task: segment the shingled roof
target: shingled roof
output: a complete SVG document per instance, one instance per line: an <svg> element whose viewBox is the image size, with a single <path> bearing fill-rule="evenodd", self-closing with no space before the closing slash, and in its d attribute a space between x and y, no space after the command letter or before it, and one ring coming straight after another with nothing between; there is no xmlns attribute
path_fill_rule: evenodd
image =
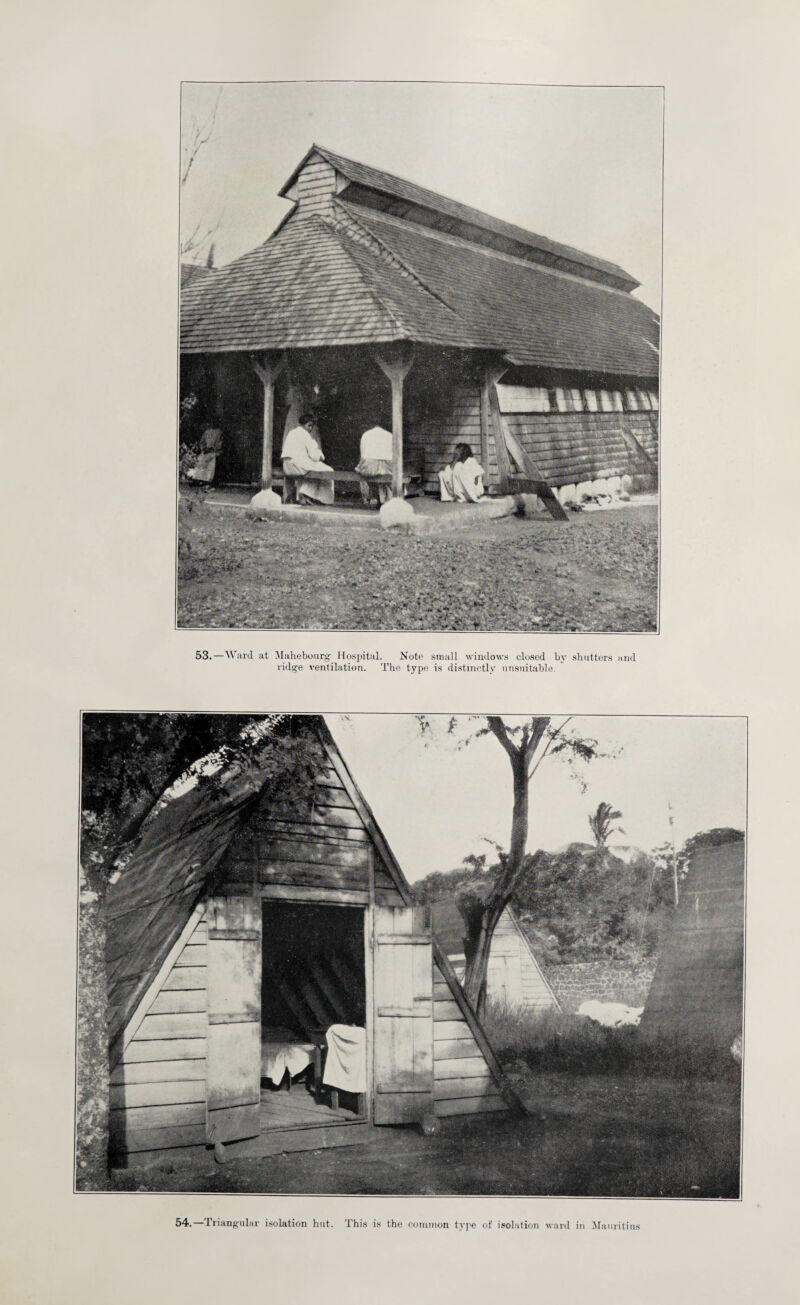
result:
<svg viewBox="0 0 800 1305"><path fill-rule="evenodd" d="M438 346L498 350L513 364L652 378L658 375L658 318L652 310L613 283L619 268L577 253L384 174L316 148L316 166L345 170L346 186L331 189L329 203L298 206L264 244L205 279L191 282L182 295L181 351L186 353L373 344L407 339ZM425 203L441 202L445 230L419 218ZM507 253L506 228L528 238L528 253ZM380 211L376 199L378 182L384 183L389 211ZM480 216L492 242L474 238ZM303 165L299 166L281 193L289 193ZM407 206L399 217L395 199Z"/></svg>
<svg viewBox="0 0 800 1305"><path fill-rule="evenodd" d="M308 151L279 192L283 196L290 196L299 173L312 155L317 155L330 163L339 175L352 184L339 193L349 200L408 217L423 225L433 223L436 227L477 239L496 237L492 244L503 252L524 254L542 259L564 270L576 271L612 282L620 288L633 289L640 283L618 265L567 245L549 239L379 169L354 161L316 144Z"/></svg>

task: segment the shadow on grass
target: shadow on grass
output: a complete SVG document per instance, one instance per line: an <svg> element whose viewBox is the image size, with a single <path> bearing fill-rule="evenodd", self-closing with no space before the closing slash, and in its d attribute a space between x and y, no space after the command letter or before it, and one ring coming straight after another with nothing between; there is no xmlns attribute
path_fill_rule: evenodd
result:
<svg viewBox="0 0 800 1305"><path fill-rule="evenodd" d="M552 1176L548 1190L555 1195L708 1198L737 1199L740 1189L741 1070L728 1049L683 1045L671 1040L642 1041L636 1028L606 1029L588 1019L556 1011L539 1015L490 1003L486 1016L487 1033L500 1059L532 1117L542 1127L536 1158Z"/></svg>

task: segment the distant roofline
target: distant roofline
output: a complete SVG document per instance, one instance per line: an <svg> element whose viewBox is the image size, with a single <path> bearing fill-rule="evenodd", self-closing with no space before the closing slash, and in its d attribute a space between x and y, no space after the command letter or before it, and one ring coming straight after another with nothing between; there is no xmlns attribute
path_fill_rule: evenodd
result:
<svg viewBox="0 0 800 1305"><path fill-rule="evenodd" d="M305 165L314 153L318 154L353 184L383 192L482 229L488 232L517 242L542 253L569 261L598 273L624 281L628 292L642 284L619 265L558 241L553 240L466 204L430 190L398 175L338 154L326 147L313 143L277 194L285 198ZM352 174L354 170L372 173L372 183ZM390 183L396 183L401 189L395 189Z"/></svg>

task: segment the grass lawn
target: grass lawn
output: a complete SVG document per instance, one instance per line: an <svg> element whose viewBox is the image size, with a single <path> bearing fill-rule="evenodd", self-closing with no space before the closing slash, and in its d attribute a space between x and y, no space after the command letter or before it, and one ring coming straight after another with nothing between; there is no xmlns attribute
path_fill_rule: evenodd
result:
<svg viewBox="0 0 800 1305"><path fill-rule="evenodd" d="M657 508L652 504L578 515L567 521L502 519L444 536L417 538L362 528L251 520L243 510L200 504L181 516L178 582L178 625L183 628L445 631L654 631L657 623Z"/></svg>
<svg viewBox="0 0 800 1305"><path fill-rule="evenodd" d="M624 1075L515 1074L511 1076L530 1113L524 1117L497 1116L465 1121L447 1121L438 1137L424 1138L414 1129L376 1129L366 1144L216 1165L210 1153L207 1161L192 1165L171 1164L149 1170L116 1172L114 1185L125 1190L420 1195L507 1195L619 1197L736 1198L738 1194L739 1154L739 1088L735 1080L682 1080Z"/></svg>
<svg viewBox="0 0 800 1305"><path fill-rule="evenodd" d="M424 1138L415 1128L376 1128L364 1144L217 1164L212 1159L115 1174L114 1185L130 1190L419 1195L506 1195L705 1199L736 1199L739 1194L741 1095L740 1068L725 1050L701 1053L683 1046L640 1044L635 1029L606 1030L588 1020L557 1012L541 1018L489 1007L485 1026L525 1113L445 1120L437 1136Z"/></svg>

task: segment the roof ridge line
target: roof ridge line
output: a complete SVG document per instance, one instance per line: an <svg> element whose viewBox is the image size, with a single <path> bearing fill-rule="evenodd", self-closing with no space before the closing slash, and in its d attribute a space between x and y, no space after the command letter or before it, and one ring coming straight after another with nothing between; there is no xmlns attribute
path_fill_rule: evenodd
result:
<svg viewBox="0 0 800 1305"><path fill-rule="evenodd" d="M468 238L413 222L408 219L376 209L370 211L370 216L380 221L385 221L405 229L411 229L422 236L436 239L511 262L516 266L531 268L558 277L562 277L586 286L597 288L622 297L627 301L643 305L652 313L656 312L641 299L635 299L632 292L621 289L579 274L548 266L468 239ZM347 201L337 197L340 203L347 203Z"/></svg>
<svg viewBox="0 0 800 1305"><path fill-rule="evenodd" d="M566 258L609 275L619 274L628 280L635 280L621 265L562 241L558 241L465 201L459 200L414 181L410 178L349 157L314 142L295 171L299 170L315 150L335 169L339 163L368 171L410 187L427 197L459 208L476 218L485 220L474 224L488 231L493 229L485 223L496 223L537 243L534 247L552 246L557 256ZM351 177L347 178L354 184L369 184L359 182ZM410 201L420 203L420 207L428 207L420 201Z"/></svg>
<svg viewBox="0 0 800 1305"><path fill-rule="evenodd" d="M384 251L404 269L412 281L416 284L427 294L446 308L458 320L460 315L446 300L429 286L422 278L396 251L391 249L379 236L365 228L362 221L358 218L350 207L346 206L346 202L335 196L334 204L347 213L351 220L367 235L378 243Z"/></svg>
<svg viewBox="0 0 800 1305"><path fill-rule="evenodd" d="M372 297L379 307L392 321L406 339L411 339L413 334L411 330L396 311L385 303L379 293L369 282L364 272L342 240L343 233L333 224L329 223L319 214L311 214L311 220L319 222L334 238L353 267L368 294Z"/></svg>

